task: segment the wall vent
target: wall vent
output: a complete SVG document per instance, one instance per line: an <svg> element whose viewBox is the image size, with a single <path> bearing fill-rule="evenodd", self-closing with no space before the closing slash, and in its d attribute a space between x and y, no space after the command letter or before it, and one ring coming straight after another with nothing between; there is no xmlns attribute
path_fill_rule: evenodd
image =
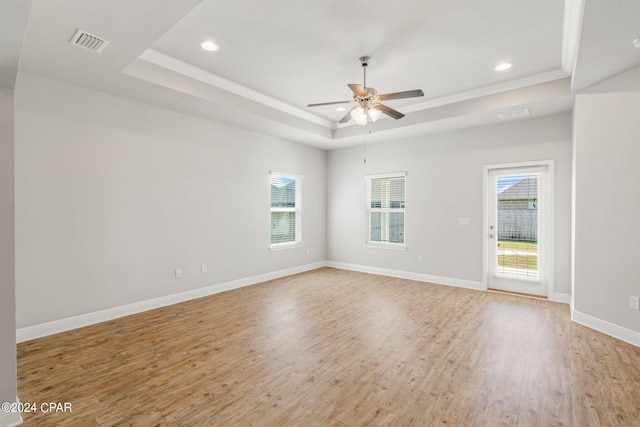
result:
<svg viewBox="0 0 640 427"><path fill-rule="evenodd" d="M90 50L94 52L99 53L104 49L109 42L106 40L97 36L91 34L85 31L78 29L70 41L74 45Z"/></svg>
<svg viewBox="0 0 640 427"><path fill-rule="evenodd" d="M517 109L498 113L499 118L504 121L505 120L509 120L523 117L531 115L530 114L530 110L529 112L528 108L524 107L524 108Z"/></svg>

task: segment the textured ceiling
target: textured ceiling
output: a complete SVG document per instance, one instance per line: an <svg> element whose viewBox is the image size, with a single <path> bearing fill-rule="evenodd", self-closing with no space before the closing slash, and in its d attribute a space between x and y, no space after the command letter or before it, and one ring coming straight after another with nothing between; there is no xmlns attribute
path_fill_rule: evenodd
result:
<svg viewBox="0 0 640 427"><path fill-rule="evenodd" d="M640 65L640 49L633 46L633 40L640 37L640 0L618 0L605 2L601 0L584 0L584 8L581 27L581 37L575 63L573 85L575 91L583 90L611 76L631 69Z"/></svg>
<svg viewBox="0 0 640 427"><path fill-rule="evenodd" d="M527 106L533 117L572 109L570 72L579 77L581 88L640 63L636 50L611 51L613 43L625 42L639 20L637 0L606 1L583 0L568 0L566 5L558 0L521 1L507 0L400 0L393 2L374 0L326 0L321 2L238 0L73 0L59 1L34 0L19 69L117 95L327 149L343 147L357 142L371 129L380 141L432 132L500 122L498 113ZM386 102L407 116L399 120L385 118L366 126L335 123L345 114L333 106L310 108L306 104L351 99L348 83L363 83L359 56L371 56L366 85L385 93L421 88L425 97ZM78 28L109 40L109 45L98 55L67 43ZM203 39L213 39L221 50L207 53L198 46ZM499 73L493 68L502 61L513 62L513 69ZM597 55L608 55L616 66L597 65ZM10 50L2 45L0 57ZM578 32L583 14L582 32ZM2 12L12 12L2 5Z"/></svg>
<svg viewBox="0 0 640 427"><path fill-rule="evenodd" d="M398 102L395 106L432 100L561 69L563 4L555 0L528 2L497 0L488 2L439 0L356 1L326 0L321 2L234 0L202 2L155 43L151 48L299 108L313 102L349 99L351 94L347 83L363 83L359 57L369 54L368 83L382 93L422 88L426 95L424 99ZM343 116L332 107L320 107L312 112L335 122ZM218 52L208 53L199 48L199 42L212 37L221 47ZM507 72L497 73L493 68L501 61L513 61L514 67Z"/></svg>

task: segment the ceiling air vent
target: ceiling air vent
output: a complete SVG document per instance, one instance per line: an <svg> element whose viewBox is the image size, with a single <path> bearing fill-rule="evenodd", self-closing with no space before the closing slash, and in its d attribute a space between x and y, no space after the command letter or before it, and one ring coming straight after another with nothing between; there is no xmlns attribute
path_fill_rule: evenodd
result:
<svg viewBox="0 0 640 427"><path fill-rule="evenodd" d="M109 42L104 39L91 34L79 29L78 29L70 41L74 45L90 50L94 52L99 53L104 49Z"/></svg>
<svg viewBox="0 0 640 427"><path fill-rule="evenodd" d="M509 120L527 116L531 115L530 114L529 109L525 107L523 108L517 109L498 113L499 118L504 121L505 120Z"/></svg>

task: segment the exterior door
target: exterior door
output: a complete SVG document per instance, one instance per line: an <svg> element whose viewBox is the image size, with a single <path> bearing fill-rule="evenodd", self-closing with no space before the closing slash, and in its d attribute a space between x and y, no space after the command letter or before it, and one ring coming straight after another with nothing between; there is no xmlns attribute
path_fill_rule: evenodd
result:
<svg viewBox="0 0 640 427"><path fill-rule="evenodd" d="M549 214L548 191L548 166L532 166L534 167L502 168L489 169L487 183L488 237L487 241L488 275L488 288L539 296L548 296L548 218Z"/></svg>

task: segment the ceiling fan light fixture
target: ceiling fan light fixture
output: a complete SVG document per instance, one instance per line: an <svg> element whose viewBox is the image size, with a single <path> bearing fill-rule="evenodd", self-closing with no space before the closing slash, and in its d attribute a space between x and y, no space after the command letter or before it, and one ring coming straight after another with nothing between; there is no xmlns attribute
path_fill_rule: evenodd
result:
<svg viewBox="0 0 640 427"><path fill-rule="evenodd" d="M382 113L397 120L405 116L405 115L378 101L385 101L424 96L423 91L419 89L378 95L375 89L367 86L366 81L366 68L368 64L369 57L360 57L363 69L363 84L347 84L354 96L351 100L308 104L308 107L313 107L340 104L357 104L339 120L337 124L343 124L352 119L359 125L366 125L368 120L374 122L380 118Z"/></svg>
<svg viewBox="0 0 640 427"><path fill-rule="evenodd" d="M351 111L351 116L356 123L360 125L366 125L367 123L367 114L365 110L362 106L358 106Z"/></svg>

